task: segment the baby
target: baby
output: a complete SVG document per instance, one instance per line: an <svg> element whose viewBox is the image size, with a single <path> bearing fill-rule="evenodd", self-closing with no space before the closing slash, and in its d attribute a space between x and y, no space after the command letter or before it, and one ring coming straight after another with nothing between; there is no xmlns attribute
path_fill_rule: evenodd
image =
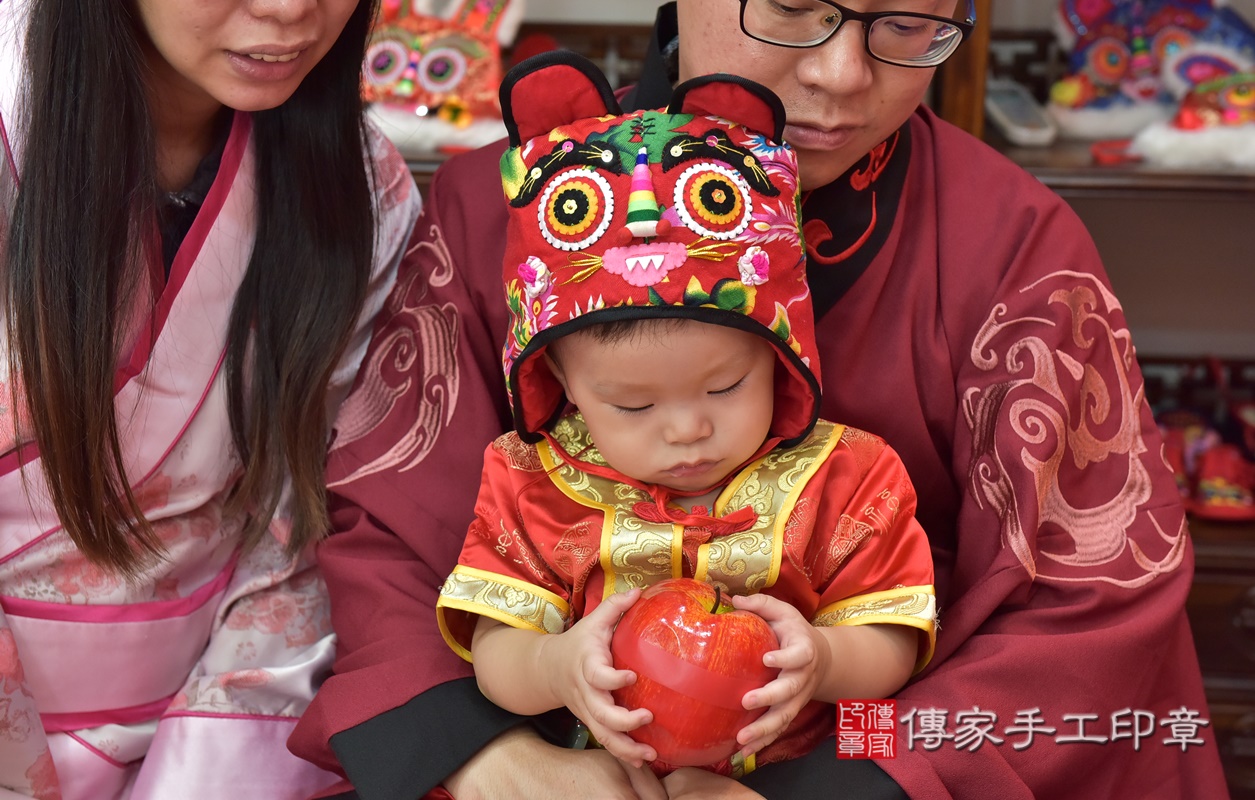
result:
<svg viewBox="0 0 1255 800"><path fill-rule="evenodd" d="M915 493L900 459L882 440L863 431L818 419L819 387L810 299L798 221L796 157L781 141L784 108L768 89L732 76L707 76L680 85L668 109L623 114L597 68L571 53L552 53L524 62L508 74L501 93L511 145L502 159L503 183L511 209L503 280L513 322L503 355L516 429L488 447L479 499L459 564L443 586L437 612L448 644L472 662L483 693L506 710L531 715L565 707L591 731L595 741L622 760L667 774L674 766L629 734L653 719L650 710L618 707L611 694L637 677L613 666L608 646L615 624L644 587L678 575L713 583L736 605L766 618L780 642L763 660L779 677L742 697L744 708L767 710L738 733L739 751L706 769L737 778L761 764L801 756L835 731L833 703L842 698L882 698L895 692L930 658L936 626L929 543L914 516Z"/></svg>

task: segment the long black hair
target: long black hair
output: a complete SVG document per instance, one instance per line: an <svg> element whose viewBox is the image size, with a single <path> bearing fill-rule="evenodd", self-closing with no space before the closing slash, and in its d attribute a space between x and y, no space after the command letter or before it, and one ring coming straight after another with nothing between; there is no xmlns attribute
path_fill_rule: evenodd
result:
<svg viewBox="0 0 1255 800"><path fill-rule="evenodd" d="M21 375L22 394L11 399L27 410L53 503L66 531L90 561L129 575L163 553L160 542L140 509L124 471L114 400L114 378L124 312L145 264L141 250L155 228L158 196L154 132L146 91L145 33L133 2L32 0L26 46L24 127L18 187L4 257L11 375ZM231 496L231 508L249 511L243 539L249 547L261 539L277 507L285 478L290 478L292 529L288 550L294 553L327 530L323 474L328 428L327 384L353 330L366 290L375 246L371 169L367 160L359 76L375 2L361 0L333 47L283 106L253 114L258 202L255 246L230 317L225 365L230 423L244 471Z"/></svg>

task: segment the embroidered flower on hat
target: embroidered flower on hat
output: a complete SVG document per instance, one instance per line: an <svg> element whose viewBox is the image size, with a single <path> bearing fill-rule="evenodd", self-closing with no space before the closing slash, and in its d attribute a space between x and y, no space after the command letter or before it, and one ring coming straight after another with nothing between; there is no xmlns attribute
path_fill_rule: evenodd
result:
<svg viewBox="0 0 1255 800"><path fill-rule="evenodd" d="M541 259L535 256L528 256L525 261L518 265L518 275L523 282L526 296L530 300L534 300L549 290L552 278L549 268Z"/></svg>
<svg viewBox="0 0 1255 800"><path fill-rule="evenodd" d="M768 279L770 264L770 258L764 250L757 246L751 246L738 258L738 265L742 282L748 286L755 286L765 284Z"/></svg>

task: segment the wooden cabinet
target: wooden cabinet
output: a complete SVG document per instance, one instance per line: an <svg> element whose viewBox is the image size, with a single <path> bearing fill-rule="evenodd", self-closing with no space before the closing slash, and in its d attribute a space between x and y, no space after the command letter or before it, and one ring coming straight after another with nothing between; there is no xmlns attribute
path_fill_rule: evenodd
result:
<svg viewBox="0 0 1255 800"><path fill-rule="evenodd" d="M1217 357L1255 361L1255 262L1250 243L1250 226L1255 217L1255 173L1176 170L1143 165L1094 166L1088 143L1063 141L1047 148L1013 148L988 129L986 139L1068 201L1090 230L1129 322L1140 355L1159 357Z"/></svg>
<svg viewBox="0 0 1255 800"><path fill-rule="evenodd" d="M984 121L985 78L988 66L991 31L992 0L975 0L977 26L971 35L951 58L939 68L934 83L932 105L940 117L979 137L984 133Z"/></svg>
<svg viewBox="0 0 1255 800"><path fill-rule="evenodd" d="M1195 520L1191 525L1196 555L1195 581L1188 602L1188 611L1201 664L1210 708L1210 717L1227 774L1232 800L1255 800L1255 524L1221 524Z"/></svg>

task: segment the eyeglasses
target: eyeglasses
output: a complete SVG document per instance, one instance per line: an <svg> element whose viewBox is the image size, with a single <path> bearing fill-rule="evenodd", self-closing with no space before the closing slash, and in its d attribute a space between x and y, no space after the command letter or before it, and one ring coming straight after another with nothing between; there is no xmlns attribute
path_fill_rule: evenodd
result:
<svg viewBox="0 0 1255 800"><path fill-rule="evenodd" d="M743 32L752 38L773 45L797 48L815 47L827 41L849 20L863 23L865 49L872 58L885 63L906 67L921 68L937 66L950 57L975 25L975 0L967 0L967 18L962 21L936 15L900 12L856 12L828 0L741 0L740 22Z"/></svg>

